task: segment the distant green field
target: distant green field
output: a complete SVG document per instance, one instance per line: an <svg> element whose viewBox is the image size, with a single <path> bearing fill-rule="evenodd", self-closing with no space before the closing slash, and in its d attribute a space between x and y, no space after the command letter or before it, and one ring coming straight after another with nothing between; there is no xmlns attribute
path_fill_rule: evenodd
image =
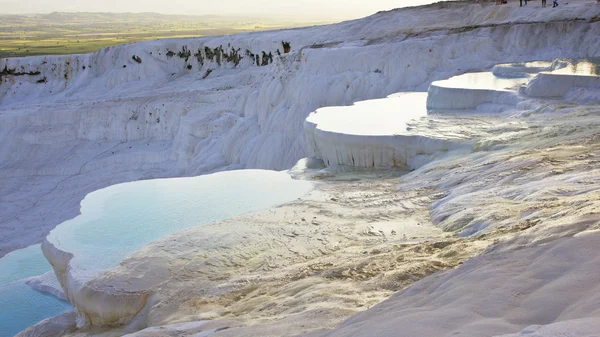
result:
<svg viewBox="0 0 600 337"><path fill-rule="evenodd" d="M297 27L318 24L323 22L282 22L266 19L234 17L165 15L150 13L133 14L103 13L52 13L45 15L0 15L0 58L11 57L84 53L94 52L106 47L133 42L163 38L211 36L265 30Z"/></svg>

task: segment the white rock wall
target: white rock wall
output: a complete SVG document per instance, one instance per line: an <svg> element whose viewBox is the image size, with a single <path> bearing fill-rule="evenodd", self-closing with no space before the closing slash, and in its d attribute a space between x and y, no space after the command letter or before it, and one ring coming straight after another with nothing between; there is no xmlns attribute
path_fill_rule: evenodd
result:
<svg viewBox="0 0 600 337"><path fill-rule="evenodd" d="M541 73L529 82L527 86L523 88L522 92L528 96L537 97L560 97L566 94L571 88L589 88L600 89L600 76L584 75L554 74L552 73Z"/></svg>
<svg viewBox="0 0 600 337"><path fill-rule="evenodd" d="M474 109L478 106L485 103L506 104L516 105L518 98L516 93L502 90L479 89L461 88L454 88L432 85L428 88L427 109Z"/></svg>
<svg viewBox="0 0 600 337"><path fill-rule="evenodd" d="M217 170L237 168L286 169L307 154L303 123L309 113L323 106L350 104L355 101L383 97L398 91L425 90L430 82L471 70L489 69L496 63L562 57L581 57L600 53L600 24L585 21L595 16L594 7L585 5L562 8L549 18L533 10L499 9L493 6L453 4L442 8L433 6L380 13L368 18L329 26L211 38L158 40L112 47L93 54L9 59L0 59L0 68L40 75L2 76L0 87L0 134L4 142L0 146L0 194L4 196L0 210L0 256L13 249L40 241L49 229L77 213L79 201L88 192L114 183L145 178L200 174ZM270 51L274 56L273 64L263 67L255 66L247 56L237 65L204 60L203 66L193 55L186 61L178 56L167 57L167 51L180 52L184 45L193 53L198 49L223 47L228 53L235 47L244 56L246 48L254 54ZM291 42L292 52L281 57L275 56L283 41ZM522 21L558 20L551 23L503 24L516 18ZM481 29L461 29L465 25L482 25ZM142 57L141 65L132 59L133 55ZM573 17L585 18L574 23ZM36 83L45 77L47 83Z"/></svg>

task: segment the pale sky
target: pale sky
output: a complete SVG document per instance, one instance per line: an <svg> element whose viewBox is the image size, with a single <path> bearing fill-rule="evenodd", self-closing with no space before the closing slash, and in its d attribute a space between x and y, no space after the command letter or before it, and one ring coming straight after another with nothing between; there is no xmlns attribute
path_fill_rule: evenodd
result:
<svg viewBox="0 0 600 337"><path fill-rule="evenodd" d="M165 14L178 14L205 15L209 14L224 15L281 16L290 17L323 19L356 18L372 14L378 11L426 3L435 2L434 0L142 0L10 0L0 0L0 6L3 14L19 14L48 13L56 11L67 12L85 11L90 12L153 12Z"/></svg>

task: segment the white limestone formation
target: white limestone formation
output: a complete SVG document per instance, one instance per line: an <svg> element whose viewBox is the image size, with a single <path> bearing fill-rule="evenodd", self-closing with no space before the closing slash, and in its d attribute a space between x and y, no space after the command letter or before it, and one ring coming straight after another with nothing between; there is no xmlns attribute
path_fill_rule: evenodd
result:
<svg viewBox="0 0 600 337"><path fill-rule="evenodd" d="M454 3L396 10L334 25L229 36L149 41L108 48L93 54L0 59L0 134L3 140L0 150L0 203L0 255L41 241L54 225L77 215L80 201L87 193L120 182L151 178L194 175L226 169L250 168L287 169L308 153L303 125L306 117L320 107L349 105L357 101L384 97L396 92L427 89L431 82L467 72L489 69L499 63L597 55L600 48L596 6L587 3L573 4L553 10L552 15L534 8L499 7L477 4ZM282 40L291 44L290 54L282 53ZM263 62L263 51L266 56L265 66L256 66L256 55ZM133 56L141 58L142 63L135 62Z"/></svg>
<svg viewBox="0 0 600 337"><path fill-rule="evenodd" d="M489 70L498 63L589 57L600 54L600 8L591 2L562 6L550 13L533 8L454 3L392 11L330 26L232 36L151 41L104 49L94 54L10 59L1 60L0 105L0 193L0 254L41 241L52 227L76 214L83 195L107 185L139 179L193 175L227 169L250 168L286 169L308 153L322 158L326 164L371 167L407 166L416 170L403 178L398 190L419 196L397 206L397 199L375 200L378 212L385 213L389 205L417 212L432 225L424 236L443 229L474 240L496 233L498 240L492 248L456 269L426 278L383 303L318 336L394 336L401 330L410 336L477 336L517 332L533 324L549 325L533 331L562 331L550 324L600 317L597 305L598 243L595 107L577 108L562 103L588 103L597 101L598 77L592 74L562 74L564 61L553 62L550 70L537 65L496 67L495 74L516 75L492 85L455 85L437 81L468 72ZM81 335L103 334L102 329L140 329L197 317L186 291L208 286L215 297L235 286L210 279L207 285L191 282L206 269L244 265L254 274L277 269L283 281L291 279L286 268L337 252L354 234L356 243L368 248L374 232L352 228L352 236L341 229L353 220L337 214L337 204L329 210L335 221L325 225L290 212L271 220L268 236L263 231L268 211L253 219L252 230L229 232L228 224L212 224L213 246L197 244L206 238L198 228L162 239L143 249L116 269L84 283L70 276L70 254L43 240L43 249L67 298L75 306ZM444 110L511 111L483 118L444 115ZM27 333L72 326L73 316L66 324L47 320ZM378 255L376 249L370 252L348 245L347 256ZM430 89L428 94L401 95L375 100L394 93ZM313 216L312 204L322 196L313 196L300 210ZM283 41L291 42L292 52L283 55L280 48ZM199 332L201 326L190 323L182 334ZM371 192L387 194L395 188L386 185ZM182 288L169 288L163 281L175 279ZM445 258L461 252L451 251L430 258ZM357 207L352 195L343 207ZM214 329L215 337L235 333ZM544 69L521 90L533 72ZM190 314L184 318L168 316L181 311ZM440 111L425 117L424 108ZM586 291L569 292L583 283ZM594 332L592 324L581 333ZM413 98L424 105L412 106Z"/></svg>
<svg viewBox="0 0 600 337"><path fill-rule="evenodd" d="M438 154L460 146L460 136L444 134L442 130L431 130L427 133L412 131L409 122L426 116L425 102L427 93L403 93L389 96L389 98L359 102L349 107L333 107L321 108L307 117L305 127L309 156L319 157L327 166L344 165L368 168L395 167L406 167L417 168L434 158Z"/></svg>

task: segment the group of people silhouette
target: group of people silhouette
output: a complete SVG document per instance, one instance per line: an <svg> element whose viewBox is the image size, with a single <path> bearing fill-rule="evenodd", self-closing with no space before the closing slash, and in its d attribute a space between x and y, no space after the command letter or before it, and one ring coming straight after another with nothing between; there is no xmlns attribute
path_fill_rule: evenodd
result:
<svg viewBox="0 0 600 337"><path fill-rule="evenodd" d="M528 4L528 0L519 0L520 2L520 6L521 8L524 4L525 6ZM496 4L506 4L507 2L507 0L496 0ZM553 0L553 8L556 7L558 7L558 0ZM541 0L542 2L542 8L545 8L547 0ZM596 0L596 1L600 3L600 0Z"/></svg>

